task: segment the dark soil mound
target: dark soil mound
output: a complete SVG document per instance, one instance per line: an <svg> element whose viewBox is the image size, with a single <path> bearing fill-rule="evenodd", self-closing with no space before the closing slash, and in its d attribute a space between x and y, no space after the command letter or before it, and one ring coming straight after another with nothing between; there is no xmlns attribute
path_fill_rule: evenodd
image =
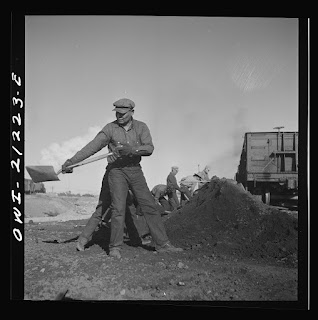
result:
<svg viewBox="0 0 318 320"><path fill-rule="evenodd" d="M239 184L232 180L214 178L199 191L183 208L180 213L170 217L165 223L169 237L173 243L191 250L199 249L205 251L208 256L217 253L234 254L241 257L270 258L295 264L297 260L298 220L289 214L266 205L249 193Z"/></svg>

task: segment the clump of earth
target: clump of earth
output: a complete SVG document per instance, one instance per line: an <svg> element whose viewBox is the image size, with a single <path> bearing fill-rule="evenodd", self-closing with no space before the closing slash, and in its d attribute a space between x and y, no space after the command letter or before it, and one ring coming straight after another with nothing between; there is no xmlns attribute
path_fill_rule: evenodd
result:
<svg viewBox="0 0 318 320"><path fill-rule="evenodd" d="M163 217L169 239L175 245L185 249L179 253L156 253L151 244L135 247L126 238L121 259L112 258L107 254L110 231L107 226L100 226L96 231L86 250L82 252L75 251L76 241L97 203L97 197L77 198L47 196L28 198L29 203L25 227L25 282L24 299L29 300L54 300L60 292L59 299L70 300L154 300L185 301L298 301L298 216L291 212L283 212L274 207L266 205L257 199L234 181L215 177L200 189L196 195L180 210ZM41 210L37 209L36 201L44 207L50 201L58 203L60 207L55 210L58 214L49 216L45 214L39 218Z"/></svg>

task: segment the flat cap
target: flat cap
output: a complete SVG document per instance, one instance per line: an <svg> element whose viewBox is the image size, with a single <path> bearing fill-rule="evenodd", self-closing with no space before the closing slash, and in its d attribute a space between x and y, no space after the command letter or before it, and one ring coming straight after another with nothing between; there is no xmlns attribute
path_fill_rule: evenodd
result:
<svg viewBox="0 0 318 320"><path fill-rule="evenodd" d="M135 105L135 103L131 100L126 98L122 98L113 103L113 107L114 105L115 107L113 110L121 113L125 113L134 109Z"/></svg>

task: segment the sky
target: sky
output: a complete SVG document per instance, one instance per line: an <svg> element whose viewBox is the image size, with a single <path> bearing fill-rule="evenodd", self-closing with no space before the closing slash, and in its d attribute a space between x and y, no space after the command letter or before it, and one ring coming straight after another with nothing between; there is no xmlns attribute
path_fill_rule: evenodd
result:
<svg viewBox="0 0 318 320"><path fill-rule="evenodd" d="M283 131L298 131L298 18L203 17L183 16L84 16L33 15L25 17L25 165L52 165L57 172L65 161L87 144L108 123L116 119L113 104L119 98L129 98L136 103L134 118L146 123L150 130L155 149L151 156L142 158L141 165L149 188L165 183L172 166L179 166L177 180L202 170L208 164L211 169L209 175L233 179L238 167L245 132L276 131L273 127L284 126ZM99 193L107 162L103 159L74 169L73 174L59 174L60 181L45 182L46 192ZM106 147L93 156L108 152ZM30 178L26 170L25 177Z"/></svg>

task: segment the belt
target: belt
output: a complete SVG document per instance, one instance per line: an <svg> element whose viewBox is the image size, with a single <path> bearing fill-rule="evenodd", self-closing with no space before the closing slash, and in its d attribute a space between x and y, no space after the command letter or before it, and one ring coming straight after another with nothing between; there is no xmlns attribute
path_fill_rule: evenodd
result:
<svg viewBox="0 0 318 320"><path fill-rule="evenodd" d="M107 167L108 169L117 168L135 167L140 167L140 163L139 162L137 163L121 163L115 164L117 163L108 164Z"/></svg>

